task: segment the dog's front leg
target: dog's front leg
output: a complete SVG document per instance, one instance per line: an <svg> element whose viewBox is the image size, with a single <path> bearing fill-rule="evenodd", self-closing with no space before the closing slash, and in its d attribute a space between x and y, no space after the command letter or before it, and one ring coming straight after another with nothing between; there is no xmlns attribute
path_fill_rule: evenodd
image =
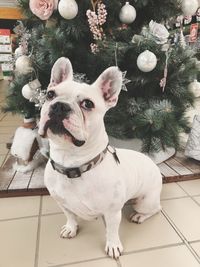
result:
<svg viewBox="0 0 200 267"><path fill-rule="evenodd" d="M106 245L105 250L107 254L108 255L113 258L118 259L121 254L123 250L123 249L122 245L120 241L118 231L119 233L119 228L121 220L121 210L115 213L104 214L105 221L106 225Z"/></svg>
<svg viewBox="0 0 200 267"><path fill-rule="evenodd" d="M76 216L72 213L63 207L62 208L62 209L67 218L67 221L65 225L64 224L61 230L60 236L63 238L72 238L76 236L77 234L78 228L78 224L76 220Z"/></svg>

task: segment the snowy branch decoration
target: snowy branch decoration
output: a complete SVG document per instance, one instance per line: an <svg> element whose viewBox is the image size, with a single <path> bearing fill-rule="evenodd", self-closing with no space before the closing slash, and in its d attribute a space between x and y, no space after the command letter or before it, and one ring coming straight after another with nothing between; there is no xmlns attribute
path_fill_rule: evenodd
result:
<svg viewBox="0 0 200 267"><path fill-rule="evenodd" d="M93 11L91 10L87 10L86 15L88 17L88 21L90 29L91 33L92 32L94 40L101 40L103 39L105 34L104 33L102 26L104 24L105 24L107 16L106 6L101 2L100 1L96 1L94 5L94 1L92 1L93 3ZM91 49L92 53L96 53L98 50L98 46L92 43L91 45ZM97 3L97 13L95 9Z"/></svg>

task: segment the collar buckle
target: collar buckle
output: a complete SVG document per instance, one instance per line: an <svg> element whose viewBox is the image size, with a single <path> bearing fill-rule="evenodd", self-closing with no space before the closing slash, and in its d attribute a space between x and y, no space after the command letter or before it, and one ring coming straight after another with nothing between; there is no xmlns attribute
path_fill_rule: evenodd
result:
<svg viewBox="0 0 200 267"><path fill-rule="evenodd" d="M71 169L66 169L64 173L66 175L67 175L68 178L77 178L81 176L81 172L80 168L69 168Z"/></svg>

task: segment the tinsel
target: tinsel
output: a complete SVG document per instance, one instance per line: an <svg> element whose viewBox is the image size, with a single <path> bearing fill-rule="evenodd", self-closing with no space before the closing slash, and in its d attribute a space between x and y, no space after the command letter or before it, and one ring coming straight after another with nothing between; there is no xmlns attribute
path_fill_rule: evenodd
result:
<svg viewBox="0 0 200 267"><path fill-rule="evenodd" d="M105 35L103 30L102 25L106 23L107 14L106 7L102 2L98 2L97 4L97 13L95 9L96 7L96 5L93 5L93 11L89 9L88 11L87 9L86 15L88 18L89 27L91 32L92 32L94 40L101 40L103 39ZM97 45L92 43L90 46L91 48L92 53L94 53L98 52L98 47Z"/></svg>

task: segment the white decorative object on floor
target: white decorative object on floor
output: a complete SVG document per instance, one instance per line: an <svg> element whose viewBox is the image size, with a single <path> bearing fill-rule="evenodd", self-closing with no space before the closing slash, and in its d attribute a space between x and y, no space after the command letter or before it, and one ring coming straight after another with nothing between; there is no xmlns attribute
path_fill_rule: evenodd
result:
<svg viewBox="0 0 200 267"><path fill-rule="evenodd" d="M142 148L142 142L141 140L136 138L132 139L123 140L115 138L110 136L109 138L110 142L110 144L116 147L117 148L122 148L129 149L141 152ZM176 151L175 150L175 149L171 147L172 148L166 148L166 150L164 151L160 151L156 153L151 153L149 154L145 153L157 164L158 164L164 161L165 161L174 155Z"/></svg>
<svg viewBox="0 0 200 267"><path fill-rule="evenodd" d="M16 157L16 162L13 167L15 170L24 173L31 171L36 168L40 165L44 163L44 150L46 151L48 150L38 134L38 130L37 129L33 129L22 127L18 127L15 133L11 149L11 154Z"/></svg>
<svg viewBox="0 0 200 267"><path fill-rule="evenodd" d="M192 128L186 145L185 154L188 157L198 160L200 160L200 115L195 115L193 122Z"/></svg>

